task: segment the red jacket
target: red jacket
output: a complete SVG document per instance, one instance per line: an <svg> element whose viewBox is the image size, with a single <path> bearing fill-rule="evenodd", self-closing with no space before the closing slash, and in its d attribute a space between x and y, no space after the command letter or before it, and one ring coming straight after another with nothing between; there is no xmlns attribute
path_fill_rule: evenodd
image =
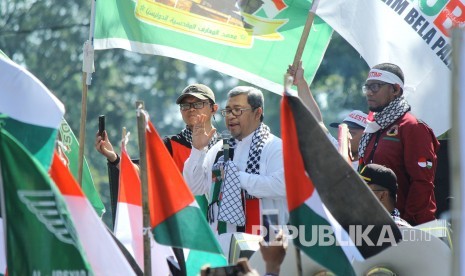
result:
<svg viewBox="0 0 465 276"><path fill-rule="evenodd" d="M439 143L431 129L424 123L418 120L409 112L407 112L390 126L385 129L372 134L371 138L366 148L362 162L365 164L374 163L384 165L394 171L397 177L398 186L397 197L397 207L400 212L401 217L413 225L424 223L435 219L436 203L434 192L434 181L437 164L437 158L436 154L439 148ZM374 146L376 141L378 141L378 146Z"/></svg>

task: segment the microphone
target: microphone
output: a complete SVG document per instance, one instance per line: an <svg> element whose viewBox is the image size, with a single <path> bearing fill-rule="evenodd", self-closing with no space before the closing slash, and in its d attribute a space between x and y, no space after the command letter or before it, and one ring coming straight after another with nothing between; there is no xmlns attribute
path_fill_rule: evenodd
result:
<svg viewBox="0 0 465 276"><path fill-rule="evenodd" d="M229 148L229 144L228 140L232 137L229 131L230 130L225 130L221 132L221 136L223 141L223 149L224 163L225 163L229 160L230 156Z"/></svg>

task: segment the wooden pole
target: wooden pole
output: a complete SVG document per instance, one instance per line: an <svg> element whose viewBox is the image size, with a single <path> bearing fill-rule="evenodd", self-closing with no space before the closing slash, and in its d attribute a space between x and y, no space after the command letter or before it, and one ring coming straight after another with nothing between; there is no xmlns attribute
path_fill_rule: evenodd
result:
<svg viewBox="0 0 465 276"><path fill-rule="evenodd" d="M83 163L84 155L84 150L86 130L87 103L87 97L88 87L86 83L87 76L87 72L83 72L82 77L82 89L81 110L80 127L79 138L79 142L78 165L78 183L82 186Z"/></svg>
<svg viewBox="0 0 465 276"><path fill-rule="evenodd" d="M140 158L139 162L142 196L143 222L143 228L144 260L144 275L151 275L151 256L150 233L151 228L150 221L150 214L148 198L148 182L147 169L146 146L146 141L145 137L146 127L146 119L143 113L144 109L144 101L138 101L136 102L138 130L139 154Z"/></svg>
<svg viewBox="0 0 465 276"><path fill-rule="evenodd" d="M93 69L94 54L93 49L93 43L95 20L95 1L97 0L92 0L91 7L90 30L88 43L84 45L83 52L83 64L82 87L81 112L81 116L79 138L78 166L78 182L81 187L82 185L83 164L84 156L84 149L86 129L87 103L87 98L88 86L91 85L91 81Z"/></svg>
<svg viewBox="0 0 465 276"><path fill-rule="evenodd" d="M303 30L302 35L297 48L293 63L293 68L297 68L298 65L300 60L301 60L304 49L314 20L315 15L313 11L313 6L319 1L313 0L312 4L312 8L310 10Z"/></svg>
<svg viewBox="0 0 465 276"><path fill-rule="evenodd" d="M126 145L126 137L127 131L125 127L123 127L122 130L122 140L124 144L125 147Z"/></svg>

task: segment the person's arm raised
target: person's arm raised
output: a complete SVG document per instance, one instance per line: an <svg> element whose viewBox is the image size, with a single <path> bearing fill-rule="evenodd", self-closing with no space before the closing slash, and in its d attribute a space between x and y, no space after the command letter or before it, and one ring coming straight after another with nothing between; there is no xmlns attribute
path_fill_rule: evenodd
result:
<svg viewBox="0 0 465 276"><path fill-rule="evenodd" d="M308 84L304 77L304 70L302 67L302 62L300 61L298 66L299 67L295 68L291 65L289 65L288 72L292 77L293 75L294 80L293 84L297 86L298 95L305 105L315 117L319 123L322 123L323 121L320 109L312 94Z"/></svg>
<svg viewBox="0 0 465 276"><path fill-rule="evenodd" d="M104 131L104 133L103 138L97 131L95 142L95 149L100 153L107 158L110 163L114 162L117 160L118 156L113 147L108 137L108 135L106 131Z"/></svg>

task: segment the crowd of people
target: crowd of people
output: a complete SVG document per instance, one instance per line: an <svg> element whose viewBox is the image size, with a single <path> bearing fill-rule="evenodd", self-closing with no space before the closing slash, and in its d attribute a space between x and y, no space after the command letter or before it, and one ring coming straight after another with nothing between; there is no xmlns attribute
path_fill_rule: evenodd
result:
<svg viewBox="0 0 465 276"><path fill-rule="evenodd" d="M289 218L286 199L281 139L272 134L270 129L263 121L265 114L263 93L258 89L248 86L238 86L229 91L225 107L219 110L213 91L204 84L191 84L184 89L176 102L186 126L179 134L164 139L165 144L199 204L225 252L230 241L231 234L235 232L252 233L253 225L260 224L260 212L266 209L278 210L278 224L287 225ZM360 110L351 111L342 122L348 126L350 141L349 149L353 168L358 171L373 193L399 226L407 227L418 225L435 219L436 205L434 190L434 181L439 143L431 129L423 122L411 114L409 105L404 96L404 76L402 70L394 64L385 63L374 66L369 72L362 89L366 96L368 115ZM303 75L304 71L300 63L297 67L289 66L288 73L293 76L300 99L325 130L323 119L319 108ZM119 158L107 136L96 134L95 149L108 159L110 165L117 167ZM262 243L261 250L266 262L281 263L284 256L283 246L273 249ZM230 137L225 143L212 124L212 118L217 112L223 116ZM337 146L337 140L327 133L330 140ZM339 123L331 123L330 127L338 127ZM280 272L268 271L273 276ZM280 254L275 253L270 250L279 250ZM210 275L206 270L201 275Z"/></svg>

